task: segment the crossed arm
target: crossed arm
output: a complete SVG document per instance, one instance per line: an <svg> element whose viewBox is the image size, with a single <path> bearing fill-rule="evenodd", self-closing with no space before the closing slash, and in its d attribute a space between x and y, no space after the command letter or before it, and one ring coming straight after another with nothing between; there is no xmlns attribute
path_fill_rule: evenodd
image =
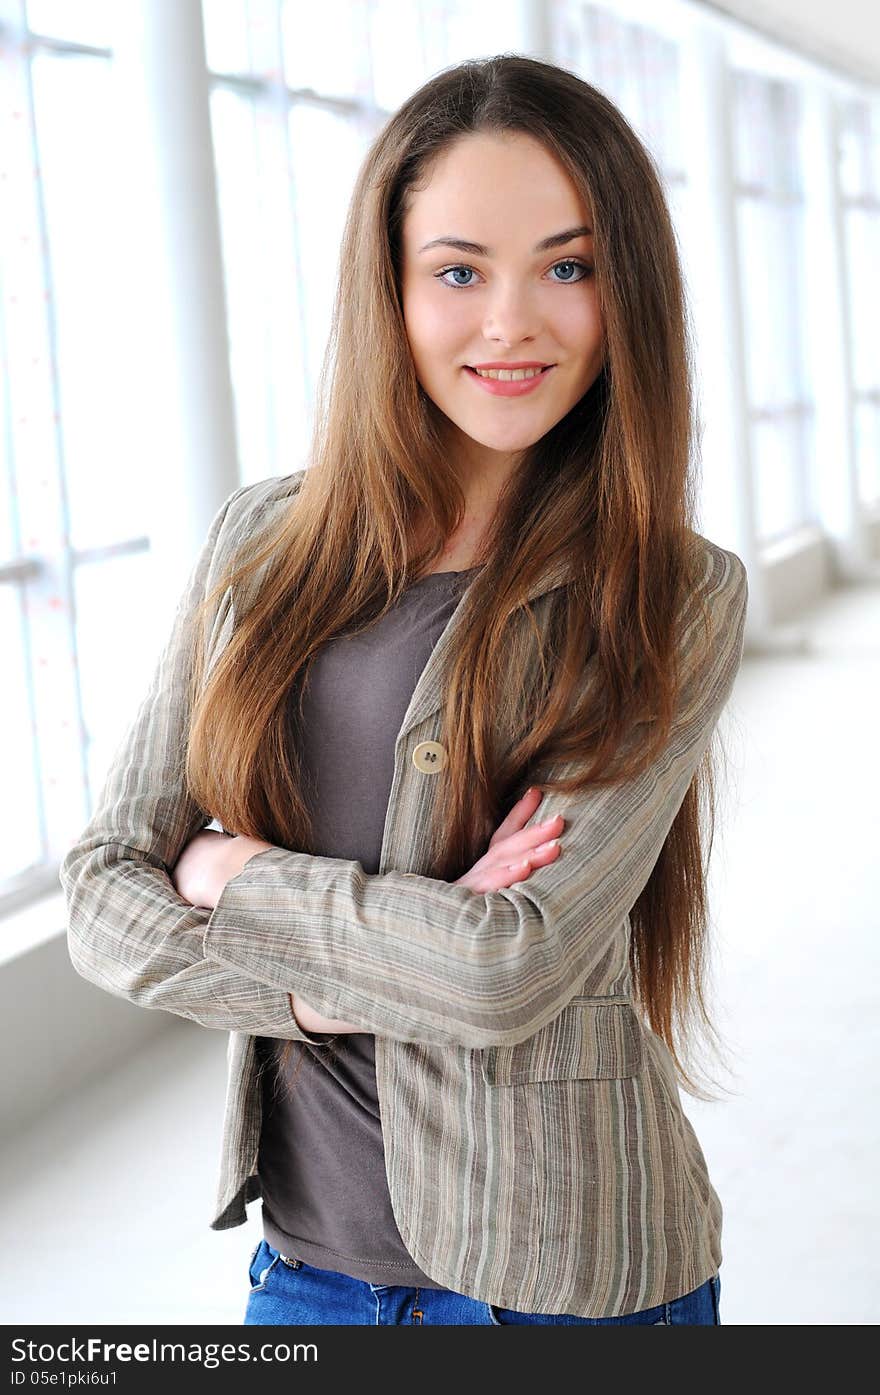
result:
<svg viewBox="0 0 880 1395"><path fill-rule="evenodd" d="M171 876L172 884L180 897L195 906L213 909L228 881L237 876L255 853L274 848L273 844L244 835L229 836L211 829L203 829L187 843L173 869ZM306 1033L339 1035L362 1031L357 1025L322 1015L294 993L289 993L290 1007L296 1021Z"/></svg>
<svg viewBox="0 0 880 1395"><path fill-rule="evenodd" d="M684 680L680 707L666 746L647 771L613 787L550 795L544 812L564 815L571 852L553 870L476 895L466 887L395 869L369 876L355 860L309 856L255 841L220 882L213 909L182 899L170 878L192 839L205 829L205 815L188 796L179 766L187 725L188 615L214 579L212 563L227 513L246 488L233 494L215 518L151 685L111 766L92 818L64 859L60 875L68 900L68 944L74 968L97 985L142 1006L169 1010L209 1027L307 1041L309 1029L292 1011L317 1011L319 1020L412 1042L478 1048L522 1042L555 1017L587 976L617 948L627 913L645 884L731 689L740 661L747 592L745 568L735 555L710 546L705 580L713 623L713 641L705 648L694 623L684 637Z"/></svg>
<svg viewBox="0 0 880 1395"><path fill-rule="evenodd" d="M543 791L533 786L518 800L489 841L488 851L458 882L479 892L526 880L532 870L556 860L560 850L559 837L565 822L559 814L542 823L525 827L540 804ZM273 844L245 835L228 835L205 828L188 841L171 874L172 883L179 896L194 905L214 909L228 882L241 872L249 860L259 852L273 849ZM290 993L290 1005L296 1022L308 1033L339 1035L362 1031L360 1027L341 1019L325 1016L296 994Z"/></svg>

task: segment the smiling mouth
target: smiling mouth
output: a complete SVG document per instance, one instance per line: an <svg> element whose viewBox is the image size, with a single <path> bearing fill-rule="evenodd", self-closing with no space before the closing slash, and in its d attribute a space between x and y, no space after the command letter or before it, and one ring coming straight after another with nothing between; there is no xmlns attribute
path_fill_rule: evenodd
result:
<svg viewBox="0 0 880 1395"><path fill-rule="evenodd" d="M556 365L549 364L537 369L495 369L491 370L477 369L469 364L464 367L476 376L496 381L526 381L545 373Z"/></svg>

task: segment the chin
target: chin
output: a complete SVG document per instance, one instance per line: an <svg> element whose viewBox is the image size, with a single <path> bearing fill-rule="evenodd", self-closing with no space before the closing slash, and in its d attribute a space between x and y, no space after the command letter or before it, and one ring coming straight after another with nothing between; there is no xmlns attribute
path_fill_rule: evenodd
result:
<svg viewBox="0 0 880 1395"><path fill-rule="evenodd" d="M482 434L474 432L467 432L475 442L487 449L491 449L500 453L508 453L527 449L543 437L554 425L556 421L550 421L536 426L528 430L515 435L505 436L497 436Z"/></svg>

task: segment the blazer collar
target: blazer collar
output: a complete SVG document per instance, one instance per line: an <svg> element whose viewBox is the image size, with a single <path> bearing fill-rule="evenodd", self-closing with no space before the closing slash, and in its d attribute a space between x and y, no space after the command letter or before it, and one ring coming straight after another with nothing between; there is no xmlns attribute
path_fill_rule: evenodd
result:
<svg viewBox="0 0 880 1395"><path fill-rule="evenodd" d="M462 599L437 641L417 681L397 739L401 739L416 725L440 709L444 699L443 681L447 658L463 619L465 607ZM212 666L230 636L234 621L231 591L227 590L221 601L208 646L208 671ZM569 571L565 560L557 560L547 565L527 593L527 602L531 603L569 581ZM304 470L286 478L265 503L283 502L298 490ZM262 568L249 579L246 589L252 595L259 586Z"/></svg>
<svg viewBox="0 0 880 1395"><path fill-rule="evenodd" d="M464 598L455 609L430 654L426 664L417 681L397 738L402 739L414 727L440 709L444 700L444 677L447 658L464 618ZM569 579L568 566L562 561L556 561L545 568L527 594L529 604L562 585Z"/></svg>

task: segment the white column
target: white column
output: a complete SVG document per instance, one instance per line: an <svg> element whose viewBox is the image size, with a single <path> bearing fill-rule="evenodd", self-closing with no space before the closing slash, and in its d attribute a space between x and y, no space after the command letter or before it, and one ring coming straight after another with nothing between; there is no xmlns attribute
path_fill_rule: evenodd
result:
<svg viewBox="0 0 880 1395"><path fill-rule="evenodd" d="M739 554L749 573L749 606L746 639L754 640L767 629L767 594L758 552L748 419L744 332L739 282L733 136L730 82L723 37L715 25L695 21L680 49L684 158L690 189L689 212L679 228L694 329L697 386L703 431L700 454L702 475L700 529L706 536Z"/></svg>
<svg viewBox="0 0 880 1395"><path fill-rule="evenodd" d="M843 211L837 175L837 138L834 94L817 80L803 86L803 163L807 206L805 252L807 302L805 306L806 349L816 408L816 487L819 522L830 543L839 577L852 580L864 574L869 561L868 542L860 505L854 422L854 381L850 308L847 294Z"/></svg>
<svg viewBox="0 0 880 1395"><path fill-rule="evenodd" d="M125 407L144 498L145 523L155 555L156 607L162 609L177 597L216 509L239 482L233 401L228 358L226 309L200 0L130 0L115 8L114 70L118 103L113 115L119 130L117 171L124 242L131 250L121 324L122 350L130 360Z"/></svg>
<svg viewBox="0 0 880 1395"><path fill-rule="evenodd" d="M552 0L517 0L520 13L524 38L524 47L522 51L525 55L544 61L554 62L550 8Z"/></svg>

